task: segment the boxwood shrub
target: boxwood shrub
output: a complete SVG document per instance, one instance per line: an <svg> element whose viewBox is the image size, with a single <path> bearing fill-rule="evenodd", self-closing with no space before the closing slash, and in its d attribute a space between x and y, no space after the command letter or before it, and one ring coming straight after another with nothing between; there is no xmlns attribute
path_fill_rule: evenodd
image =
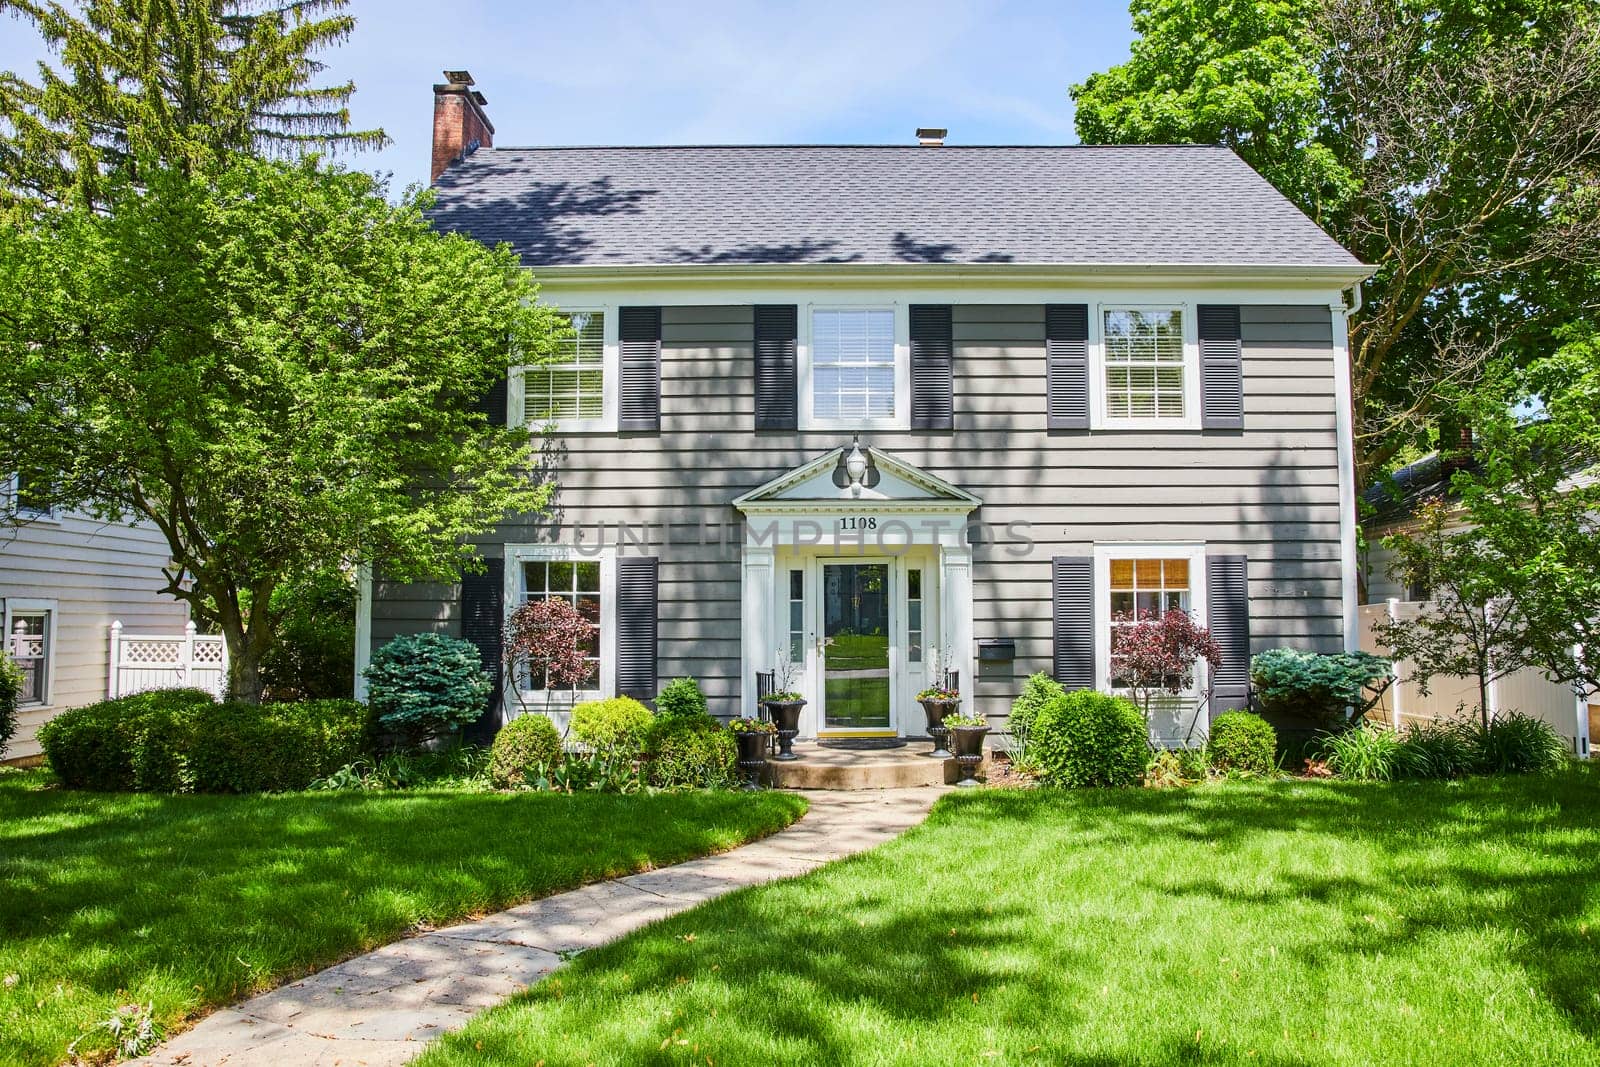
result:
<svg viewBox="0 0 1600 1067"><path fill-rule="evenodd" d="M646 735L655 717L645 705L632 698L621 696L608 699L582 702L572 708L571 731L577 740L599 749L636 753L641 749Z"/></svg>
<svg viewBox="0 0 1600 1067"><path fill-rule="evenodd" d="M1211 723L1210 738L1207 748L1210 766L1225 773L1271 774L1275 768L1276 733L1271 725L1258 715L1244 711L1230 711L1220 715Z"/></svg>
<svg viewBox="0 0 1600 1067"><path fill-rule="evenodd" d="M1029 754L1044 783L1063 786L1130 786L1140 784L1151 757L1145 719L1137 707L1127 699L1088 690L1068 692L1045 703L1034 720Z"/></svg>
<svg viewBox="0 0 1600 1067"><path fill-rule="evenodd" d="M69 787L108 791L175 792L252 792L300 789L367 752L369 714L363 705L345 699L289 704L218 704L204 691L179 689L152 691L68 710L41 728L40 741L53 772Z"/></svg>
<svg viewBox="0 0 1600 1067"><path fill-rule="evenodd" d="M193 688L149 691L71 709L50 720L39 730L39 740L52 771L68 787L96 790L174 792L189 788L185 765L194 719L200 710L215 704L210 694Z"/></svg>
<svg viewBox="0 0 1600 1067"><path fill-rule="evenodd" d="M665 716L657 718L646 735L644 755L648 779L651 785L664 788L682 787L722 788L736 784L737 746L732 734L708 714Z"/></svg>
<svg viewBox="0 0 1600 1067"><path fill-rule="evenodd" d="M684 677L671 680L661 689L656 701L657 712L662 718L679 716L692 717L707 715L708 709L707 701L694 678Z"/></svg>
<svg viewBox="0 0 1600 1067"><path fill-rule="evenodd" d="M195 717L188 755L188 773L196 792L245 793L301 790L371 750L368 708L352 700L329 699L308 702L255 705L232 703L203 707Z"/></svg>
<svg viewBox="0 0 1600 1067"><path fill-rule="evenodd" d="M562 741L549 717L539 713L525 713L505 724L497 733L491 745L490 776L495 785L501 788L510 788L530 784L543 774L547 774L562 757Z"/></svg>

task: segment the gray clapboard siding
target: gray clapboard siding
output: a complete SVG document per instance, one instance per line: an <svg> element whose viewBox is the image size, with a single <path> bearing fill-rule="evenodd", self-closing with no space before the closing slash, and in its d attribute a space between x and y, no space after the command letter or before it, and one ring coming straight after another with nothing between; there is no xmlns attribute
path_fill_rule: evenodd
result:
<svg viewBox="0 0 1600 1067"><path fill-rule="evenodd" d="M1011 677L980 676L974 689L981 710L1002 717L1024 676L1051 666L1051 556L1088 554L1096 541L1204 540L1213 551L1247 555L1254 651L1287 641L1330 650L1341 645L1338 488L1330 314L1326 306L1242 308L1245 430L1224 436L1188 432L1045 432L1044 307L962 304L953 307L955 432L869 433L862 439L967 489L985 501L974 517L995 527L1025 518L1033 543L1018 557L991 543L973 546L974 637L1014 637L1018 650ZM730 499L847 440L841 433L754 433L753 309L743 306L665 307L662 314L662 430L653 437L575 435L559 438L560 521L592 532L596 523L650 522L660 561L660 677L696 676L720 715L737 714L740 664L739 526ZM448 592L381 587L375 598L374 642L413 628L457 626ZM549 536L551 518L510 520L485 541L486 550ZM701 524L712 524L711 544L700 544Z"/></svg>

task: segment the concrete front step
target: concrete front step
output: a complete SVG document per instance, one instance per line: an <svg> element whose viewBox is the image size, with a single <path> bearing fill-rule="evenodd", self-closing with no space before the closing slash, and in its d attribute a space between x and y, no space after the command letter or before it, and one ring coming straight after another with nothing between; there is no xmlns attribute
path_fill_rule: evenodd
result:
<svg viewBox="0 0 1600 1067"><path fill-rule="evenodd" d="M768 760L767 781L777 788L823 790L863 790L953 785L959 776L955 760L940 760L929 757L931 742L912 742L903 748L882 750L848 750L825 748L813 743L800 742L793 745L798 761ZM977 769L981 778L987 767L987 761Z"/></svg>

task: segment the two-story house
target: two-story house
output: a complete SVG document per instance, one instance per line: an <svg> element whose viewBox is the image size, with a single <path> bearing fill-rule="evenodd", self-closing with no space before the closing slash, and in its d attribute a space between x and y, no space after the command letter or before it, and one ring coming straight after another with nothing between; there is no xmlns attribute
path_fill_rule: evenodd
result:
<svg viewBox="0 0 1600 1067"><path fill-rule="evenodd" d="M562 362L519 370L489 401L493 416L540 433L558 493L552 512L508 521L478 545L489 569L453 585L371 584L363 599L359 658L394 635L432 628L473 639L497 670L504 614L527 598L570 597L600 623L588 694L653 694L666 677L696 677L720 716L753 713L757 674L791 665L807 704L803 736L921 735L926 725L914 694L952 669L968 702L1000 724L1024 677L1046 670L1070 687L1113 687L1113 632L1139 613L1184 607L1218 635L1226 661L1156 725L1165 740L1203 737L1207 715L1247 703L1249 653L1284 644L1330 651L1356 645L1356 552L1346 318L1367 269L1229 150L1206 146L1065 147L945 145L938 130L909 145L495 148L485 100L462 71L435 88L435 220L441 228L512 246L577 329ZM571 699L523 678L513 703L539 710Z"/></svg>

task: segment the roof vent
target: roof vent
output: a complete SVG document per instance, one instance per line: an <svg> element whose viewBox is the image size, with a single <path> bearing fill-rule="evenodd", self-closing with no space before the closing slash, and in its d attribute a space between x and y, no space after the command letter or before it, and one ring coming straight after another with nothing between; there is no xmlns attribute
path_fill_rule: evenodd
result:
<svg viewBox="0 0 1600 1067"><path fill-rule="evenodd" d="M447 70L443 72L446 79L451 85L460 86L471 86L476 83L470 72L463 70Z"/></svg>
<svg viewBox="0 0 1600 1067"><path fill-rule="evenodd" d="M949 131L945 128L917 128L916 135L920 144L924 146L942 146Z"/></svg>

